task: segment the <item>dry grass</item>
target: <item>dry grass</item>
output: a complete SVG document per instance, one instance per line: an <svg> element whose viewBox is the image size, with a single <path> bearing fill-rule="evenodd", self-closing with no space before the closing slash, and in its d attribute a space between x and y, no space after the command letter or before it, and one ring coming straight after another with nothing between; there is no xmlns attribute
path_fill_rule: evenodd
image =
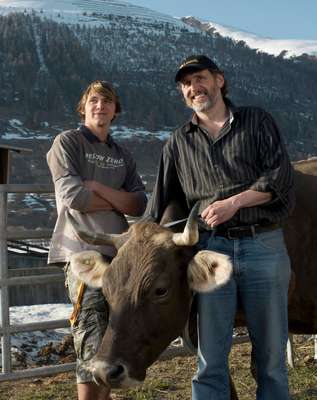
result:
<svg viewBox="0 0 317 400"><path fill-rule="evenodd" d="M116 400L186 400L191 398L191 377L195 371L195 357L177 357L171 360L157 362L149 369L147 378L143 386L132 390L114 390ZM73 373L67 374L60 374L54 377L34 379L15 382L5 382L0 384L0 399L7 400L76 400L75 378ZM296 350L296 369L290 371L290 388L293 400L317 400L317 366L313 358L313 341L303 336L295 336ZM250 344L235 345L231 355L231 370L241 400L255 400L255 384L249 372Z"/></svg>

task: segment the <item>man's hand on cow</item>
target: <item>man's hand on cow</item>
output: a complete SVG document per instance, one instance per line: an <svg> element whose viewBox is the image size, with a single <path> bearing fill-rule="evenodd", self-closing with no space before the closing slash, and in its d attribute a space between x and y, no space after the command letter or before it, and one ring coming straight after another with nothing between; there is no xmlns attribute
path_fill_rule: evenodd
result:
<svg viewBox="0 0 317 400"><path fill-rule="evenodd" d="M216 201L208 206L201 214L202 219L210 226L213 228L231 219L238 210L239 208L237 203L232 201L230 197L228 199Z"/></svg>

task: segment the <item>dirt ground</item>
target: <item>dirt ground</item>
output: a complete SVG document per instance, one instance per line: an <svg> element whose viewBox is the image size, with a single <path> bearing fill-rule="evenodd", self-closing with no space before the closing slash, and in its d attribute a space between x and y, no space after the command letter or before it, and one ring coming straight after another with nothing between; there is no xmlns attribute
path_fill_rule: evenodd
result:
<svg viewBox="0 0 317 400"><path fill-rule="evenodd" d="M128 390L114 390L113 397L117 400L189 400L191 396L191 378L195 371L196 367L195 357L176 357L169 360L156 362L148 371L147 377L143 385L137 388ZM0 400L73 400L77 399L76 392L74 373L64 373L53 377L32 379L14 382L0 382ZM314 358L314 346L312 337L297 335L295 339L295 357L296 369L289 369L290 383L290 389L292 400L317 400L317 364ZM255 383L249 371L250 349L250 344L234 345L230 358L231 372L241 400L255 400Z"/></svg>

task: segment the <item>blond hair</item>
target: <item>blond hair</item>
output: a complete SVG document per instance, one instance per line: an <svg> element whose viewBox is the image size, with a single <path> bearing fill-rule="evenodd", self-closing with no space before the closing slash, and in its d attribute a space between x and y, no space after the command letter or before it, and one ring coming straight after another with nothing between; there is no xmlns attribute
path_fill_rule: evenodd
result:
<svg viewBox="0 0 317 400"><path fill-rule="evenodd" d="M113 87L109 82L100 80L96 80L91 83L84 91L76 109L82 121L85 119L85 106L88 98L91 92L95 92L103 96L105 99L115 103L115 117L112 119L114 120L117 114L121 113L121 106L119 98Z"/></svg>

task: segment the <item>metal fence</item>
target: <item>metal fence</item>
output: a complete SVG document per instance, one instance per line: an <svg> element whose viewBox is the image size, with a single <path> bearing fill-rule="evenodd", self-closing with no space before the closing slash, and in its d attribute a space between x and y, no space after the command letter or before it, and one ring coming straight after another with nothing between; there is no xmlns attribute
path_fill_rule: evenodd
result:
<svg viewBox="0 0 317 400"><path fill-rule="evenodd" d="M14 371L12 371L11 352L11 335L15 333L64 328L69 326L69 321L65 320L43 321L39 323L32 323L20 325L10 325L9 302L9 290L10 286L14 286L38 284L61 282L64 278L62 274L51 273L44 276L33 275L20 277L9 277L8 270L8 263L7 242L11 240L38 239L50 239L52 231L47 229L35 230L25 230L17 232L13 234L9 233L7 229L8 203L8 193L54 193L53 185L7 184L0 184L0 328L2 355L2 372L0 375L0 381L10 380L51 375L57 373L70 371L75 369L75 363L70 363L58 365Z"/></svg>

